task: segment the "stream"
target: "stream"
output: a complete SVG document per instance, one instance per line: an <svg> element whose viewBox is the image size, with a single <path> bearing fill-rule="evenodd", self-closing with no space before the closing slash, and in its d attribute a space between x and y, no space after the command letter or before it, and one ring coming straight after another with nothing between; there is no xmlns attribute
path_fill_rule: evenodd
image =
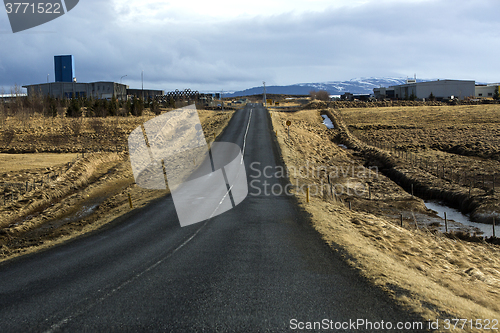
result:
<svg viewBox="0 0 500 333"><path fill-rule="evenodd" d="M435 201L424 201L427 208L437 212L440 217L444 220L444 213L446 212L448 221L452 220L466 226L479 229L483 233L482 236L492 237L493 233L493 225L487 224L472 222L467 215L462 214L459 210L446 206L439 202ZM496 236L500 236L500 226L496 225L495 230ZM453 225L449 225L449 230L454 230Z"/></svg>

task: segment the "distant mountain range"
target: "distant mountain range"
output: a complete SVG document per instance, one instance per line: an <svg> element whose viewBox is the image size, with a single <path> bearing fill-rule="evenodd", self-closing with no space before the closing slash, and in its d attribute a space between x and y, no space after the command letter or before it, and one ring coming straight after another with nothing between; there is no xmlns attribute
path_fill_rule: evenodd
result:
<svg viewBox="0 0 500 333"><path fill-rule="evenodd" d="M285 86L266 86L266 94L273 94L298 95L308 95L310 91L315 91L324 90L330 93L330 95L341 95L347 92L357 94L372 94L374 88L383 87L387 87L406 83L407 78L379 78L371 77L369 78L358 78L347 81L333 81L321 83L303 83ZM224 97L233 97L263 94L263 87L261 86L239 91L228 93L224 93ZM429 81L417 79L418 82Z"/></svg>

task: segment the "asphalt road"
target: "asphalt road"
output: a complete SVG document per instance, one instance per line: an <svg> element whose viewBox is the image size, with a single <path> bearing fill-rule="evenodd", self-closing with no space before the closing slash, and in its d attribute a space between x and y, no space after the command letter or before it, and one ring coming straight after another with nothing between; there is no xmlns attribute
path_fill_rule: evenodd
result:
<svg viewBox="0 0 500 333"><path fill-rule="evenodd" d="M171 197L161 199L144 208L130 213L114 222L110 227L49 250L0 265L0 332L121 332L132 331L193 332L241 332L288 331L295 327L295 323L327 320L343 322L362 319L374 322L415 322L418 318L401 310L382 292L365 281L325 244L310 226L304 213L298 210L293 198L286 195L265 195L263 187L278 189L286 184L283 179L266 178L254 170L279 165L279 153L273 139L268 113L262 106L248 105L236 113L220 140L245 145L244 157L248 180L253 182L247 198L234 209L206 221L181 228ZM358 331L371 331L365 328Z"/></svg>

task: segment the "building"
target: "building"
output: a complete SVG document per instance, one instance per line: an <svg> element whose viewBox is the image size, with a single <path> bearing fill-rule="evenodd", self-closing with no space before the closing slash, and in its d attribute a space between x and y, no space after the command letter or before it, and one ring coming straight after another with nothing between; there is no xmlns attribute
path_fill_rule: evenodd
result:
<svg viewBox="0 0 500 333"><path fill-rule="evenodd" d="M476 85L475 90L475 97L478 98L492 98L494 97L496 92L500 93L500 84L496 83L498 84L480 85Z"/></svg>
<svg viewBox="0 0 500 333"><path fill-rule="evenodd" d="M56 82L72 82L76 80L75 71L74 60L72 55L61 55L59 56L54 56L55 81Z"/></svg>
<svg viewBox="0 0 500 333"><path fill-rule="evenodd" d="M379 88L375 88L373 89L374 93L374 98L378 100L391 99L395 99L394 89L393 88L389 88L381 87Z"/></svg>
<svg viewBox="0 0 500 333"><path fill-rule="evenodd" d="M163 96L165 91L161 90L141 89L127 89L127 95L130 96L134 96L137 98L141 99L143 98L144 100L153 99L157 96Z"/></svg>
<svg viewBox="0 0 500 333"><path fill-rule="evenodd" d="M78 83L74 81L72 82L57 82L22 86L27 89L28 96L51 96L55 98L80 98L110 99L114 96L119 100L127 100L127 94L128 86L120 83L100 81L101 82L83 83Z"/></svg>
<svg viewBox="0 0 500 333"><path fill-rule="evenodd" d="M443 80L420 82L416 82L416 80L409 80L406 84L394 86L390 86L389 88L374 88L374 94L377 99L389 98L400 99L407 99L413 97L418 100L429 99L431 95L437 100L449 99L456 98L462 100L468 97L474 97L476 94L476 90L475 81L463 80Z"/></svg>
<svg viewBox="0 0 500 333"><path fill-rule="evenodd" d="M28 96L26 94L18 93L12 93L10 94L0 94L0 102L7 103L9 103L13 101L17 98L20 98Z"/></svg>

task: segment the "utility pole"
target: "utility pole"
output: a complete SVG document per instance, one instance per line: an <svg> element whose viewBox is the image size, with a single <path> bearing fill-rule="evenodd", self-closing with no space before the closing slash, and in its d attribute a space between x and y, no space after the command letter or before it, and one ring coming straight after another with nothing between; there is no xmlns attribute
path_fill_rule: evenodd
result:
<svg viewBox="0 0 500 333"><path fill-rule="evenodd" d="M144 92L143 77L143 72L145 71L142 71L141 74L142 90L142 100L144 103Z"/></svg>
<svg viewBox="0 0 500 333"><path fill-rule="evenodd" d="M47 74L47 83L49 83L49 75L51 74Z"/></svg>
<svg viewBox="0 0 500 333"><path fill-rule="evenodd" d="M263 90L264 88L263 93L263 103L264 107L268 106L265 104L267 104L266 95L266 90L265 81L263 81L263 87L264 85Z"/></svg>
<svg viewBox="0 0 500 333"><path fill-rule="evenodd" d="M221 92L221 105L222 111L224 111L224 107L223 94L223 89Z"/></svg>

